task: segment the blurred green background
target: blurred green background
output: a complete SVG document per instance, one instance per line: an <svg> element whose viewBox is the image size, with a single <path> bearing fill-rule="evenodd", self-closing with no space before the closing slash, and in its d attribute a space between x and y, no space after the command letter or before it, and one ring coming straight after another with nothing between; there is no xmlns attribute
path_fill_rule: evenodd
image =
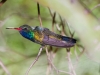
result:
<svg viewBox="0 0 100 75"><path fill-rule="evenodd" d="M0 59L6 67L11 74L12 75L24 75L29 67L30 65L33 61L38 53L40 45L34 43L24 38L20 35L18 31L12 30L7 30L4 28L9 27L18 27L24 24L27 24L31 26L40 26L39 19L38 21L37 2L41 3L40 4L41 15L43 26L43 27L50 28L48 29L52 30L52 18L49 11L47 7L49 7L52 11L56 11L58 13L64 18L65 18L69 25L70 25L71 31L71 32L75 31L74 39L75 37L78 41L77 42L78 45L81 45L85 48L85 52L80 56L78 60L74 52L74 46L71 50L71 58L77 75L100 75L100 69L99 65L100 61L100 27L99 23L100 13L100 7L95 8L100 2L99 0L54 0L8 0L1 6L0 7ZM48 64L47 57L44 50L41 55L39 59L36 63L32 68L29 73L29 75L46 75ZM53 60L53 62L57 68L65 71L68 72L68 64L67 57L66 59L67 54L66 50L63 48L61 49L59 48ZM81 48L76 45L76 50L78 54L78 55L82 52L82 48ZM0 68L0 75L7 75L1 67ZM66 36L70 36L67 25L66 23L65 28L66 32L68 35ZM52 75L56 75L56 72L53 70L51 74ZM58 15L56 18L56 19L58 23L60 22L59 19ZM59 34L60 34L57 30L55 27L55 32ZM61 75L65 75L67 74L61 73L59 74ZM55 47L52 48L55 49Z"/></svg>

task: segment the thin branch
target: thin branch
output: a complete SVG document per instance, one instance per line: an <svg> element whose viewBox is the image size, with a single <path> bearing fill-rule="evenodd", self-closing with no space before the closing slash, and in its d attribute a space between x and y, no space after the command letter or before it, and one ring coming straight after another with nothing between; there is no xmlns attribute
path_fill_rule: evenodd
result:
<svg viewBox="0 0 100 75"><path fill-rule="evenodd" d="M55 20L56 16L56 12L54 12L54 14L52 18L52 30L54 33L54 24L57 22Z"/></svg>
<svg viewBox="0 0 100 75"><path fill-rule="evenodd" d="M94 13L88 8L86 4L84 4L82 0L78 0L83 7L84 7L85 11L84 12L88 13L86 14L90 13L92 15L98 20L98 19Z"/></svg>
<svg viewBox="0 0 100 75"><path fill-rule="evenodd" d="M48 7L51 17L53 17L53 15L50 8Z"/></svg>
<svg viewBox="0 0 100 75"><path fill-rule="evenodd" d="M55 19L56 17L56 13L55 11L53 15L50 9L51 8L48 8L51 16L52 18L52 30L54 33L54 24L55 24L57 29L61 34L61 30L58 24Z"/></svg>
<svg viewBox="0 0 100 75"><path fill-rule="evenodd" d="M0 61L0 65L6 73L8 75L12 75L10 73L2 62L3 61Z"/></svg>
<svg viewBox="0 0 100 75"><path fill-rule="evenodd" d="M91 9L92 11L98 7L100 7L100 4L99 4L95 6Z"/></svg>
<svg viewBox="0 0 100 75"><path fill-rule="evenodd" d="M82 48L82 50L78 56L78 57L82 57L80 56L84 53L85 49L82 45L79 45L77 44L78 47Z"/></svg>
<svg viewBox="0 0 100 75"><path fill-rule="evenodd" d="M68 48L66 50L67 52L67 56L69 69L70 73L73 73L71 74L69 75L76 75L76 73L72 64L72 62L70 56L70 48Z"/></svg>
<svg viewBox="0 0 100 75"><path fill-rule="evenodd" d="M50 63L48 61L48 67L47 68L46 75L49 75L52 69Z"/></svg>
<svg viewBox="0 0 100 75"><path fill-rule="evenodd" d="M62 35L67 35L66 31L65 30L65 24L61 16L59 16L61 22L62 28L62 33L61 31Z"/></svg>
<svg viewBox="0 0 100 75"><path fill-rule="evenodd" d="M76 51L76 46L74 47L74 51L76 58L77 62L79 59L78 55Z"/></svg>
<svg viewBox="0 0 100 75"><path fill-rule="evenodd" d="M39 20L41 28L42 26L43 28L42 23L42 22L40 14L40 8L39 3L37 3L38 15Z"/></svg>
<svg viewBox="0 0 100 75"><path fill-rule="evenodd" d="M59 75L59 71L60 72L72 75L72 73L63 71L62 70L58 70L52 62L49 56L49 53L47 47L45 48L46 50L47 57L51 65L57 73L57 75Z"/></svg>
<svg viewBox="0 0 100 75"><path fill-rule="evenodd" d="M37 56L31 65L26 72L26 74L24 75L28 75L29 72L33 65L36 63L40 56L43 49L43 47L40 47L39 51Z"/></svg>
<svg viewBox="0 0 100 75"><path fill-rule="evenodd" d="M54 33L54 24L56 24L56 19L55 21L56 16L56 12L52 13L50 9L51 8L48 8L51 16L52 18L52 30Z"/></svg>
<svg viewBox="0 0 100 75"><path fill-rule="evenodd" d="M54 65L51 60L49 56L49 53L47 47L46 48L46 52L48 60L53 68L54 68L57 73L57 75L59 75L59 71L58 70Z"/></svg>
<svg viewBox="0 0 100 75"><path fill-rule="evenodd" d="M52 70L52 67L49 61L48 63L48 67L47 68L46 75L49 75ZM51 45L49 48L50 53L49 51L50 59L52 59L51 62L53 59L52 53L53 51L52 52L53 49Z"/></svg>

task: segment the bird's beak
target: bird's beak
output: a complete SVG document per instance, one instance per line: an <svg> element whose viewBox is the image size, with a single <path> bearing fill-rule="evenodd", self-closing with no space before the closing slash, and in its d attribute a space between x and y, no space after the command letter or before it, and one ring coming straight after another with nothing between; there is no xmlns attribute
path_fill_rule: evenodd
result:
<svg viewBox="0 0 100 75"><path fill-rule="evenodd" d="M12 27L8 27L5 29L14 29L19 31L23 29L20 28L16 28Z"/></svg>

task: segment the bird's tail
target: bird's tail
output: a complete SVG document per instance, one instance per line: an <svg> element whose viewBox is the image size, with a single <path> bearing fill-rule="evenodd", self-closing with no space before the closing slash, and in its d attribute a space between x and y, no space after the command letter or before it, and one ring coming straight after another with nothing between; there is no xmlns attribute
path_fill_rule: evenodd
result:
<svg viewBox="0 0 100 75"><path fill-rule="evenodd" d="M70 38L71 37L62 36L62 40L67 41L65 42L76 43L76 39Z"/></svg>

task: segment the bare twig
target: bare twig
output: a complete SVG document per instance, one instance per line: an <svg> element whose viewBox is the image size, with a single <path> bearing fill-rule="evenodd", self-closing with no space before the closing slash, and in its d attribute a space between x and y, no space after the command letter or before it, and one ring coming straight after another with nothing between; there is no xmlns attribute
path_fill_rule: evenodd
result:
<svg viewBox="0 0 100 75"><path fill-rule="evenodd" d="M54 24L57 22L55 20L56 16L56 12L54 12L54 14L52 18L52 30L54 33Z"/></svg>
<svg viewBox="0 0 100 75"><path fill-rule="evenodd" d="M46 75L49 75L50 74L52 70L52 67L49 61L48 63L48 67L47 68ZM50 49L49 56L50 54L50 59L53 59L53 58L52 51L53 53L52 49L53 51L52 46L50 46L49 51ZM52 61L53 60L51 60L51 61Z"/></svg>
<svg viewBox="0 0 100 75"><path fill-rule="evenodd" d="M67 35L66 31L65 30L65 24L61 16L59 16L60 18L61 23L62 27L62 32L61 30L62 35Z"/></svg>
<svg viewBox="0 0 100 75"><path fill-rule="evenodd" d="M39 3L37 3L38 15L39 20L40 24L41 28L42 26L42 22L40 14L40 8Z"/></svg>
<svg viewBox="0 0 100 75"><path fill-rule="evenodd" d="M51 60L49 56L49 53L47 47L46 48L46 52L48 60L53 68L54 68L57 73L57 75L59 75L59 71L54 65Z"/></svg>
<svg viewBox="0 0 100 75"><path fill-rule="evenodd" d="M85 3L84 4L82 0L78 0L83 7L84 7L85 11L83 11L87 14L91 14L92 15L98 20L98 19L95 14L91 11Z"/></svg>
<svg viewBox="0 0 100 75"><path fill-rule="evenodd" d="M72 64L72 62L70 56L70 48L67 48L69 49L65 49L67 50L67 54L68 64L70 72L71 73L73 73L69 75L76 75L76 73Z"/></svg>
<svg viewBox="0 0 100 75"><path fill-rule="evenodd" d="M48 7L51 17L53 17L53 15L50 8Z"/></svg>
<svg viewBox="0 0 100 75"><path fill-rule="evenodd" d="M75 44L74 51L76 58L77 62L79 59L78 55L76 51L76 46Z"/></svg>
<svg viewBox="0 0 100 75"><path fill-rule="evenodd" d="M32 67L36 62L40 56L43 49L43 47L40 47L37 57L35 59L26 72L26 74L24 75L28 75L29 72Z"/></svg>
<svg viewBox="0 0 100 75"><path fill-rule="evenodd" d="M0 59L0 65L6 73L8 75L12 75L10 73L2 62Z"/></svg>
<svg viewBox="0 0 100 75"><path fill-rule="evenodd" d="M56 19L56 12L52 13L50 9L51 8L48 8L51 16L52 18L52 30L54 33L54 26L56 22L55 17Z"/></svg>
<svg viewBox="0 0 100 75"><path fill-rule="evenodd" d="M78 47L82 48L82 50L78 56L78 57L82 57L80 56L84 53L85 49L82 45L79 45L77 44Z"/></svg>
<svg viewBox="0 0 100 75"><path fill-rule="evenodd" d="M46 75L49 75L52 69L51 70L51 66L49 62L48 63L48 67L47 68Z"/></svg>
<svg viewBox="0 0 100 75"><path fill-rule="evenodd" d="M59 71L60 72L72 75L72 73L63 71L62 70L58 70L52 62L49 56L49 53L47 47L45 48L46 50L46 52L48 60L49 61L51 65L57 73L57 75L59 75Z"/></svg>
<svg viewBox="0 0 100 75"><path fill-rule="evenodd" d="M100 7L100 4L99 4L95 6L91 9L92 11L98 7Z"/></svg>

